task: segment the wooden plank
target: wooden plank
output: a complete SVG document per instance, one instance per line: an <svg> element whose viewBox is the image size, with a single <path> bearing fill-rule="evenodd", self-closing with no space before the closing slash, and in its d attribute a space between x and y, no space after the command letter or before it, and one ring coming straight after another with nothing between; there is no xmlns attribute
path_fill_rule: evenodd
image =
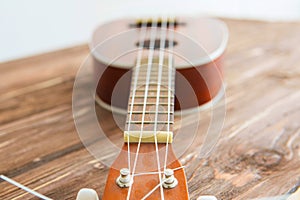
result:
<svg viewBox="0 0 300 200"><path fill-rule="evenodd" d="M198 158L199 149L204 139L204 133L208 129L211 115L209 111L201 113L198 137L190 149L180 159L186 167L190 194L192 199L205 194L215 195L221 199L247 199L284 194L300 182L300 89L300 50L297 45L300 41L300 22L284 23L270 23L255 21L225 20L230 31L230 39L225 60L226 98L226 116L222 134L215 148L207 158ZM83 187L94 188L101 196L108 169L87 152L77 136L72 116L71 105L72 88L75 74L81 64L88 54L87 45L0 64L0 80L4 80L0 85L0 174L4 174L55 199L75 199L76 193ZM114 141L122 140L122 131L113 123L114 119L107 111L97 106L98 116L109 137ZM5 182L0 182L0 199L36 199ZM195 116L191 115L185 119L187 127L199 122ZM105 141L100 139L93 146L104 146ZM114 156L116 152L106 151L107 155Z"/></svg>

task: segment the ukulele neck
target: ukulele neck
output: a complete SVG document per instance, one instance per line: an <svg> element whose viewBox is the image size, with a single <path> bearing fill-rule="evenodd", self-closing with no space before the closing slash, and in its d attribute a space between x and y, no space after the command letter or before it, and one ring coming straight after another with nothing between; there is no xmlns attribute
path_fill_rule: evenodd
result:
<svg viewBox="0 0 300 200"><path fill-rule="evenodd" d="M137 63L137 67L133 69L130 94L128 105L128 111L124 136L124 142L129 143L172 143L173 139L174 109L174 94L175 70L172 66L172 60L167 58L158 58L154 57L152 60L146 59L141 59L141 63Z"/></svg>

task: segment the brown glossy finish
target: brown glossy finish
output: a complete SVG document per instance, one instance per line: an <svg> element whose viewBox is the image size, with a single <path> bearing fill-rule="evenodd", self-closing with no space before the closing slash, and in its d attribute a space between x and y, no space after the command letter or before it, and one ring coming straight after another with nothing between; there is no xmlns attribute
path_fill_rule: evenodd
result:
<svg viewBox="0 0 300 200"><path fill-rule="evenodd" d="M192 67L184 69L176 69L177 73L181 74L183 77L176 76L175 83L175 94L176 92L175 110L186 109L201 105L209 101L216 96L222 86L223 78L222 64L223 58L222 56L216 60L201 66L196 67ZM111 66L107 67L105 64L98 62L95 58L94 63L95 61L94 69L95 67L96 77L99 77L97 72L101 71L102 75L97 86L97 94L101 100L110 105L124 109L126 109L128 104L128 99L130 91L131 73L129 69L119 68ZM185 87L182 85L186 84L187 80L190 86ZM194 97L196 94L196 98L185 98L188 97ZM117 98L112 96L118 94ZM187 78L183 81L182 77ZM119 82L121 79L122 83Z"/></svg>
<svg viewBox="0 0 300 200"><path fill-rule="evenodd" d="M185 24L177 27L174 33L174 41L176 44L174 47L174 68L176 68L175 92L176 96L175 110L192 108L203 104L209 101L216 96L220 89L223 81L222 72L223 65L222 58L222 51L217 57L211 55L216 53L222 42L217 39L211 44L205 40L211 40L212 37L220 38L221 32L215 33L208 30L211 26L217 26L213 20L201 19L179 18L177 22ZM136 60L137 52L133 52L120 56L122 52L129 52L136 48L136 45L139 41L140 29L134 29L128 25L135 22L127 19L100 26L96 31L91 44L91 48L95 48L92 52L94 60L94 68L96 80L99 81L97 85L97 94L103 102L123 109L127 109L131 76L131 69L135 66ZM148 57L148 49L144 49L143 59ZM149 29L145 37L148 40L150 36ZM158 50L155 50L154 55L158 57ZM158 29L157 38L162 30ZM167 34L167 40L169 39Z"/></svg>
<svg viewBox="0 0 300 200"><path fill-rule="evenodd" d="M175 105L175 110L182 110L191 108L199 106L208 102L216 96L220 90L222 86L223 82L223 69L222 71L223 63L223 57L221 56L215 60L204 65L182 69L177 69L177 75L178 73L183 76L179 76L175 76L175 94L176 98ZM191 85L184 87L183 84L187 84L186 81ZM184 77L187 80L182 80L182 77Z"/></svg>
<svg viewBox="0 0 300 200"><path fill-rule="evenodd" d="M116 160L110 169L102 199L105 200L125 200L128 192L128 188L120 188L116 183L116 178L120 175L119 168L128 168L127 161L127 144L124 144L121 152ZM159 179L158 175L143 175L139 176L135 176L130 197L130 200L140 200L159 183ZM142 144L140 147L140 153L138 159L136 171L137 173L142 172L157 171L156 153L154 144ZM178 185L172 189L163 189L165 200L188 200L188 189L186 183L186 179L184 169L181 169L174 171L174 175L178 181ZM177 159L172 149L172 145L169 145L168 150L168 163L167 168L174 169L182 166ZM161 162L161 166L163 166L163 162L165 158L165 144L158 144L159 150L159 157ZM131 169L133 166L134 158L134 154L137 148L137 144L130 144L130 150L132 154L131 158ZM149 200L156 200L161 199L159 187L152 195L147 198Z"/></svg>
<svg viewBox="0 0 300 200"><path fill-rule="evenodd" d="M130 74L126 74L130 70L113 67L107 67L103 64L98 63L98 61L94 60L95 64L94 63L95 73L95 80L98 81L96 93L99 97L101 100L110 105L111 104L116 107L126 109L128 105L128 100L130 91L131 73ZM119 95L115 98L113 98L113 93ZM103 73L99 80L99 72ZM123 83L119 84L120 79ZM116 87L117 83L119 87ZM123 77L122 79L120 78Z"/></svg>

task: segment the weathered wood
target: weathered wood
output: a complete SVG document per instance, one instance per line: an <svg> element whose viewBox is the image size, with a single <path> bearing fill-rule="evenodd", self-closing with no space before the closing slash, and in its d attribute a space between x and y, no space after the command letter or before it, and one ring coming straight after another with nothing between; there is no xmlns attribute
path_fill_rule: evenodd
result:
<svg viewBox="0 0 300 200"><path fill-rule="evenodd" d="M192 148L181 157L181 161L186 167L190 196L193 200L199 195L210 194L215 195L221 199L247 199L284 194L296 185L300 179L300 64L298 43L300 43L300 23L271 23L252 21L226 20L230 31L230 40L225 58L226 102L226 116L222 134L216 147L208 158L198 159L199 147L204 138L198 138ZM93 188L101 195L103 191L108 168L100 163L85 150L76 133L71 110L71 96L74 77L78 68L88 54L88 48L84 45L78 47L1 64L0 69L0 174L4 174L54 199L75 199L76 193L83 187ZM109 112L97 106L98 116L111 139L122 141L122 131L116 127ZM5 182L0 182L0 199L35 199L31 196ZM206 111L201 114L199 136L209 127L210 112ZM196 123L197 117L187 116L190 124ZM104 146L103 142L99 141L100 145Z"/></svg>

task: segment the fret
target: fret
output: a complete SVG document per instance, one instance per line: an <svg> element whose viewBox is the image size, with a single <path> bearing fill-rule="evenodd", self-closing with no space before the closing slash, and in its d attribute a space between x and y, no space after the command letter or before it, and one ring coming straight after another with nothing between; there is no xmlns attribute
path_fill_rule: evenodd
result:
<svg viewBox="0 0 300 200"><path fill-rule="evenodd" d="M137 78L138 80L142 80L146 81L147 79L147 74L139 74L139 76ZM155 79L157 80L159 74L153 73L155 74L150 73L152 74L148 77L148 79L152 79L156 80ZM166 73L162 73L161 76L162 74L161 80L169 80L168 74ZM132 78L132 80L136 80L136 78L134 75Z"/></svg>
<svg viewBox="0 0 300 200"><path fill-rule="evenodd" d="M133 93L141 95L144 95L145 93L145 89L141 89L139 88L137 89L133 91L132 90L130 95L132 96ZM148 89L148 94L155 95L157 94L157 89ZM162 89L161 87L160 94L168 94L169 92L169 90L167 89ZM173 97L172 93L173 94L174 94L173 90L170 91L170 92Z"/></svg>
<svg viewBox="0 0 300 200"><path fill-rule="evenodd" d="M142 74L138 74L140 75L137 77L138 80L143 81L149 80L153 80L157 81L158 79L158 74L151 74L150 77L149 76L147 80L147 75L145 74L146 75ZM162 73L161 76L161 80L163 80L168 81L169 79L168 74L166 74ZM132 81L135 81L136 79L136 77L134 77L133 76Z"/></svg>
<svg viewBox="0 0 300 200"><path fill-rule="evenodd" d="M153 111L154 112L156 111L155 108L157 106L153 105L146 105L145 110L145 112ZM133 111L143 111L144 106L142 105L137 105L133 104ZM168 107L169 106L161 106L160 104L159 109L159 111L166 111L167 113ZM172 106L170 106L170 113L175 112L173 111L174 107ZM130 113L130 111L131 107L129 105L128 111L127 109L128 113Z"/></svg>
<svg viewBox="0 0 300 200"><path fill-rule="evenodd" d="M144 120L147 121L152 121L150 120L154 121L154 119L157 119L159 121L168 121L168 116L170 121L171 120L173 116L166 114L168 113L164 114L160 113L162 114L160 114L153 112L148 113L144 112L146 113L142 113L136 114L138 113L132 114L131 119L133 121L137 121L142 119L142 118L144 114Z"/></svg>
<svg viewBox="0 0 300 200"><path fill-rule="evenodd" d="M152 97L147 97L147 99L143 98L134 98L134 100L133 104L137 104L142 103L144 106L144 102L146 99L146 104L149 104L147 105L154 103L155 106L156 104L157 99L156 97L150 98ZM169 105L168 98L159 98L158 106L159 105ZM130 100L130 104L132 102L132 98L130 96L129 102ZM171 103L170 104L171 106Z"/></svg>
<svg viewBox="0 0 300 200"><path fill-rule="evenodd" d="M145 73L139 73L139 76L136 78L141 79L147 80L147 74L148 73L143 74ZM151 79L157 79L159 74L157 73L151 73L149 77L148 78ZM169 73L164 73L160 74L163 76L160 78L164 79L168 79L167 80L169 79L168 74ZM134 80L136 80L134 76L133 79Z"/></svg>
<svg viewBox="0 0 300 200"><path fill-rule="evenodd" d="M151 71L150 75L158 75L159 73L157 68L157 70L152 68ZM139 71L139 75L142 75L140 76L145 75L146 77L147 73L147 70L141 70ZM163 74L168 74L169 73L168 70L170 69L166 68L163 68L162 73Z"/></svg>
<svg viewBox="0 0 300 200"><path fill-rule="evenodd" d="M150 76L151 77L158 77L159 73L157 72L155 72L151 71ZM140 72L142 71L139 72L139 77L147 77L147 72L142 72L144 71ZM168 72L166 71L164 71L160 74L164 75L168 75Z"/></svg>
<svg viewBox="0 0 300 200"><path fill-rule="evenodd" d="M174 122L174 115L170 115L170 117L168 121L166 118L165 118L161 120L157 120L157 123L156 124L169 124L167 123L173 124ZM126 119L126 124L135 124L139 125L142 124L142 119L138 119L134 120L132 119L131 121L127 120ZM151 125L155 124L155 121L156 120L150 119L144 119L144 124L153 124ZM132 116L134 116L133 114Z"/></svg>
<svg viewBox="0 0 300 200"><path fill-rule="evenodd" d="M143 95L134 95L134 98L145 98L145 96ZM147 95L147 98L157 98L157 97L156 95ZM160 98L167 98L170 96L166 95L161 95L157 96ZM170 97L171 99L174 97ZM129 97L132 98L132 97L133 96Z"/></svg>
<svg viewBox="0 0 300 200"><path fill-rule="evenodd" d="M126 120L126 124L174 124L174 121L155 121L157 122L153 121L129 121L131 122L127 121Z"/></svg>
<svg viewBox="0 0 300 200"><path fill-rule="evenodd" d="M156 82L151 82L147 84L148 87L152 87L153 89L153 87L157 88L158 87L158 83ZM146 84L144 84L145 86L146 88ZM161 86L162 88L162 85Z"/></svg>
<svg viewBox="0 0 300 200"><path fill-rule="evenodd" d="M134 105L147 105L145 106L150 105L156 105L156 102L146 102L146 104L143 102L134 102L133 105L130 101L129 106ZM163 105L167 106L170 104L167 102L159 102L158 106L159 105ZM171 101L170 106L174 106L174 103L172 102Z"/></svg>
<svg viewBox="0 0 300 200"><path fill-rule="evenodd" d="M160 85L159 87L161 88L165 88L165 89L169 88L173 88L174 86L174 84L169 85L171 86L168 85L168 81L164 82L157 83L159 82L155 81L156 84L154 85L155 84L146 84L146 82L143 82L139 81L137 85L137 88L142 88L140 87L145 88L147 86L149 87L147 88L155 89L153 88L158 88L158 84ZM154 82L152 81L150 81L150 83ZM133 82L132 84L134 84Z"/></svg>
<svg viewBox="0 0 300 200"><path fill-rule="evenodd" d="M160 95L168 95L169 94L169 90L168 89L164 89L164 87L161 87L160 91ZM148 90L148 95L157 95L157 90ZM138 92L137 90L136 95L140 94L141 96L141 94L144 95L144 91L142 94L142 90L139 91Z"/></svg>
<svg viewBox="0 0 300 200"><path fill-rule="evenodd" d="M139 72L137 79L138 78L145 78L146 80L147 76L148 78L158 78L159 73L157 72L153 72L153 70L150 74L150 76L148 76L147 75L147 72ZM168 80L168 72L163 72L161 73L162 77L163 78L167 78ZM135 78L135 76L132 77ZM134 75L136 75L135 73ZM173 78L172 76L171 78Z"/></svg>
<svg viewBox="0 0 300 200"><path fill-rule="evenodd" d="M148 93L149 91L156 92L157 92L157 85L148 85ZM140 91L144 91L144 93L146 89L146 85L144 84L140 84L142 85L137 85L137 86L136 90ZM165 85L161 85L160 88L160 90L163 90L168 91L168 87ZM175 86L171 85L171 89L172 88Z"/></svg>
<svg viewBox="0 0 300 200"><path fill-rule="evenodd" d="M141 142L154 142L154 130L169 132L172 132L174 121L174 99L175 69L169 72L169 67L163 67L160 81L158 75L159 64L153 60L151 64L151 70L150 74L147 74L147 70L148 64L147 59L142 59L138 75L135 67L134 70L131 82L131 87L129 100L127 114L126 125L124 135L124 141L130 140L130 142L138 142L139 137L135 137L134 134L140 134L140 131L146 131L150 134L147 138L149 139L143 138ZM170 137L171 142L173 138L173 135L169 136L163 133L158 142L164 143L167 142L166 138ZM134 84L137 86L133 89Z"/></svg>
<svg viewBox="0 0 300 200"><path fill-rule="evenodd" d="M137 110L130 112L129 110L128 113L129 115L130 113L133 114L144 114L142 113L149 114L156 114L156 113L157 112L152 110L143 112L142 110ZM157 114L164 114L168 114L168 111L158 111ZM175 113L171 111L170 114L171 115L172 115Z"/></svg>
<svg viewBox="0 0 300 200"><path fill-rule="evenodd" d="M152 63L151 72L155 72L157 73L159 69L159 64L157 63ZM146 73L148 69L148 65L144 66L141 66L139 72L144 72ZM162 67L162 71L167 73L169 71L169 67L167 65L163 65Z"/></svg>
<svg viewBox="0 0 300 200"><path fill-rule="evenodd" d="M131 95L130 93L131 97L134 93L135 97L137 95L145 95L145 91L140 89L139 90L131 91ZM160 93L160 95L167 96L165 95L169 95L169 90L161 88ZM148 95L157 95L157 90L148 90ZM174 96L172 91L170 91L171 96L173 99L173 95Z"/></svg>
<svg viewBox="0 0 300 200"><path fill-rule="evenodd" d="M161 79L160 83L157 79L152 79L154 78L150 79L149 79L147 83L147 80L143 79L140 80L140 79L136 82L138 82L137 84L143 85L147 86L145 85L152 86L156 86L156 88L159 84L161 86L159 87L164 87L168 88L169 86L169 80L167 79ZM175 81L171 80L171 85L172 87L174 83L173 82ZM132 80L131 84L134 84L135 80Z"/></svg>
<svg viewBox="0 0 300 200"><path fill-rule="evenodd" d="M167 87L169 83L169 80L167 79L162 79L160 80L162 81L158 82L158 80L152 79L149 80L150 83L155 83L156 85L155 84L156 88L159 83L160 85L160 86L164 86ZM142 79L140 80L139 78L137 85L145 85L146 87L146 81L148 80ZM131 84L134 84L135 82L135 80L132 80Z"/></svg>

